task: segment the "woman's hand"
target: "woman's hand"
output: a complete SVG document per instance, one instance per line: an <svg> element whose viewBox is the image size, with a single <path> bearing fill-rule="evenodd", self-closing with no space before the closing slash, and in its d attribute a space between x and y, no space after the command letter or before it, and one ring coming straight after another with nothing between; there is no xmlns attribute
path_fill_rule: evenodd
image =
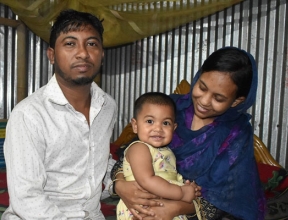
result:
<svg viewBox="0 0 288 220"><path fill-rule="evenodd" d="M159 201L154 200L152 200L157 198L158 197L144 190L134 181L126 181L119 176L120 174L117 175L117 180L115 184L115 190L116 192L121 198L127 207L133 215L135 217L138 219L142 219L142 217L138 214L140 213L144 214L146 216L153 216L154 214L152 210L147 209L147 207L155 207L164 205Z"/></svg>
<svg viewBox="0 0 288 220"><path fill-rule="evenodd" d="M176 216L183 215L187 215L187 214L191 215L195 214L195 208L193 203L188 203L181 201L168 200L164 199L155 200L162 204L163 205L159 207L153 206L155 207L147 207L148 210L153 212L154 214L155 215L151 216L145 214L139 213L143 220L170 220L174 218ZM199 197L200 195L201 197L201 189L203 189L194 182L190 182L188 179L186 182L185 180L185 185L191 185L195 187L195 196ZM141 219L139 217L137 218L134 217L133 220Z"/></svg>
<svg viewBox="0 0 288 220"><path fill-rule="evenodd" d="M157 200L158 202L163 204L163 206L147 207L148 210L153 212L154 214L153 216L149 216L147 215L141 214L142 219L145 220L171 220L176 216L178 216L182 214L191 214L195 213L195 208L193 204L187 203L186 202L169 200L161 199L162 200ZM137 218L132 218L135 219Z"/></svg>

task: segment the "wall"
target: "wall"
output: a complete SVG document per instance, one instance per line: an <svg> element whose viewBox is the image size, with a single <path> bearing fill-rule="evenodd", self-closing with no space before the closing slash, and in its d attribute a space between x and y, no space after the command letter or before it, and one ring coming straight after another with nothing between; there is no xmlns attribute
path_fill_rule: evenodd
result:
<svg viewBox="0 0 288 220"><path fill-rule="evenodd" d="M0 4L0 18L2 19L0 22L0 94L0 118L9 118L11 111L18 101L30 94L45 84L52 75L52 67L49 63L46 54L47 43L43 42L40 38L27 29L20 21L12 22L18 19L7 6ZM11 26L3 25L3 23L7 24L11 24Z"/></svg>
<svg viewBox="0 0 288 220"><path fill-rule="evenodd" d="M141 94L148 91L160 91L168 94L173 92L177 85L182 79L191 80L207 56L215 50L224 46L234 46L242 48L253 54L257 62L259 71L259 84L256 104L250 111L253 115L252 122L255 134L259 136L268 147L273 156L284 166L288 167L288 132L287 128L288 122L288 95L287 91L288 83L287 79L288 73L287 51L288 25L287 20L288 16L287 9L288 3L284 0L252 0L248 0L213 15L185 25L166 33L144 39L123 47L107 49L105 63L102 76L102 88L116 98L119 108L119 120L114 133L114 140L132 118L133 104L134 100Z"/></svg>

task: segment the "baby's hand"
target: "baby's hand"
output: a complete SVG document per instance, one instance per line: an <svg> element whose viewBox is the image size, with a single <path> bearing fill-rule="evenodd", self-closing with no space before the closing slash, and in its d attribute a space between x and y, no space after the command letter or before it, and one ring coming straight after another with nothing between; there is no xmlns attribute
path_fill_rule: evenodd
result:
<svg viewBox="0 0 288 220"><path fill-rule="evenodd" d="M195 198L198 191L197 187L195 187L195 186L191 184L192 185L185 185L181 186L182 192L183 197L182 198L181 200L185 202L192 203L192 202Z"/></svg>
<svg viewBox="0 0 288 220"><path fill-rule="evenodd" d="M198 197L202 196L201 195L201 188L202 190L201 186L198 185L194 182L196 181L189 182L191 181L187 180L185 181L185 185L193 185L195 188L195 192L196 190L195 195Z"/></svg>

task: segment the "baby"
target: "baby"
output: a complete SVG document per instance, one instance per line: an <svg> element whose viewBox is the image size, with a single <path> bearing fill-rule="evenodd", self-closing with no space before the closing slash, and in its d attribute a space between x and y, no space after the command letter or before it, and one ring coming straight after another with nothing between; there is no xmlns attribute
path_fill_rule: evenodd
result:
<svg viewBox="0 0 288 220"><path fill-rule="evenodd" d="M195 199L196 195L200 195L200 187L193 184L184 184L182 176L176 172L176 160L174 154L167 146L172 140L173 133L177 126L175 122L176 108L172 99L167 95L157 92L151 92L141 95L136 101L134 107L134 117L131 121L133 130L138 136L139 140L132 143L127 147L124 153L123 168L124 176L126 181L136 181L143 189L163 198L175 200L181 200L190 203ZM117 206L117 219L132 219L132 215L121 199ZM187 219L185 215L173 218L176 219Z"/></svg>

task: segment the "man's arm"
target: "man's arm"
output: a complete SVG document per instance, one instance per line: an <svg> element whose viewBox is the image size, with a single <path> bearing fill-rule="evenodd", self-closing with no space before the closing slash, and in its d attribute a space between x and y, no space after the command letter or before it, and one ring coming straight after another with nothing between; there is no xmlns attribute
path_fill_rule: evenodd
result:
<svg viewBox="0 0 288 220"><path fill-rule="evenodd" d="M112 157L111 153L109 156L108 163L108 165L107 170L105 176L103 180L103 183L105 187L101 195L101 200L109 197L111 192L108 190L111 190L113 182L112 181L110 175L111 177L111 171L116 162Z"/></svg>
<svg viewBox="0 0 288 220"><path fill-rule="evenodd" d="M43 134L38 129L40 125L33 124L33 120L26 118L20 111L16 111L10 115L7 126L4 149L7 173L8 186L10 201L10 210L13 209L13 212L22 219L27 219L31 220L35 219L67 219L65 215L61 213L57 206L49 201L49 197L44 194L44 187L47 180L47 176L44 164L45 152L45 144Z"/></svg>

